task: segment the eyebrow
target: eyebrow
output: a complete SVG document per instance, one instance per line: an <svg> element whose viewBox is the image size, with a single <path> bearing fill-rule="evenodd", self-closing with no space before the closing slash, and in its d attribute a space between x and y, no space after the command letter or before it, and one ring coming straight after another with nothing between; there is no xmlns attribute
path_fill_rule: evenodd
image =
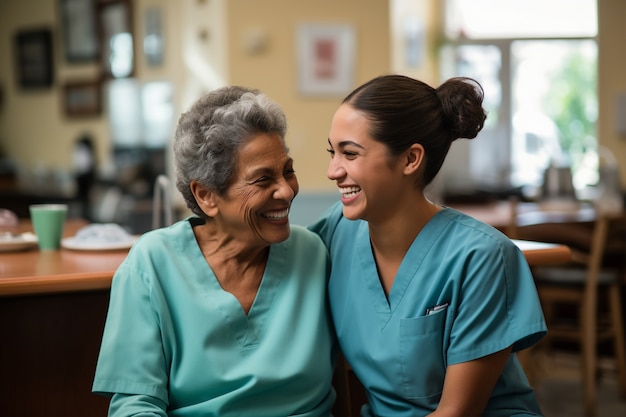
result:
<svg viewBox="0 0 626 417"><path fill-rule="evenodd" d="M363 146L353 141L346 140L344 141L340 141L337 145L339 148L344 147L350 145L357 147L361 149L365 149ZM332 144L329 138L328 141L328 142L331 147L332 147Z"/></svg>
<svg viewBox="0 0 626 417"><path fill-rule="evenodd" d="M274 171L273 167L263 166L253 167L249 172L248 170L247 175L251 175L254 176L262 174L271 173L273 175ZM294 161L293 158L289 157L284 161L283 165L283 169L284 168L290 165L293 165Z"/></svg>

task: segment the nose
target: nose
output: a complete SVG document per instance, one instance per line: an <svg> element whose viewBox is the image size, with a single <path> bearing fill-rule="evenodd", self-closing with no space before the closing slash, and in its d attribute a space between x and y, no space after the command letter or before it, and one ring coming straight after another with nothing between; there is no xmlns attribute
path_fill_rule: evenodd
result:
<svg viewBox="0 0 626 417"><path fill-rule="evenodd" d="M345 175L345 170L343 166L340 161L340 158L333 157L330 161L327 170L327 178L331 180L336 180L340 178Z"/></svg>
<svg viewBox="0 0 626 417"><path fill-rule="evenodd" d="M298 184L296 179L294 184L291 182L284 178L282 178L278 183L278 185L274 194L274 198L280 200L291 202L296 195L298 191Z"/></svg>

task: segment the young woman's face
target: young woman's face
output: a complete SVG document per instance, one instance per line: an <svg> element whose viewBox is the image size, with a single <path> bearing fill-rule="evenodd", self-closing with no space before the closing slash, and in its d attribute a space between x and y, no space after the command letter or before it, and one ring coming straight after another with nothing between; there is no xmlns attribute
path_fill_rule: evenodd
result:
<svg viewBox="0 0 626 417"><path fill-rule="evenodd" d="M290 232L288 215L291 202L300 190L293 166L293 161L288 155L282 140L278 134L258 134L243 144L238 153L237 170L226 193L220 198L219 207L220 218L227 230L254 242L275 243L286 240Z"/></svg>
<svg viewBox="0 0 626 417"><path fill-rule="evenodd" d="M331 158L327 172L328 178L336 182L340 192L344 216L352 220L359 219L374 221L379 218L384 219L390 208L398 199L400 193L405 192L402 187L403 181L401 158L391 156L386 145L371 138L369 133L370 123L362 112L356 110L348 104L343 104L336 112L332 121L328 141L330 146L329 151Z"/></svg>

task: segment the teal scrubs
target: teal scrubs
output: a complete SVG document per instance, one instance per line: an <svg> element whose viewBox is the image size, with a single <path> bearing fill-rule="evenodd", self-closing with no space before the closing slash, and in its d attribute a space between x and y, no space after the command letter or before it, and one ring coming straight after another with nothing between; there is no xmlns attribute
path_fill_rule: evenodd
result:
<svg viewBox="0 0 626 417"><path fill-rule="evenodd" d="M193 233L192 224L202 220L192 217L166 228L148 232L134 246L113 279L110 304L93 386L93 392L114 396L109 412L113 415L223 416L329 416L335 397L332 387L334 334L328 309L326 293L329 265L328 252L318 236L302 227L293 225L288 240L272 245L264 276L252 307L247 316L235 297L222 289L200 250Z"/></svg>
<svg viewBox="0 0 626 417"><path fill-rule="evenodd" d="M342 216L342 205L338 203L327 211L318 222L309 227L322 237L330 251L332 264L329 292L332 316L343 353L366 390L369 403L361 411L363 416L424 416L435 410L440 400L447 366L476 359L512 346L514 352L526 348L537 342L547 332L530 269L522 253L508 238L493 228L450 208L444 208L429 221L411 245L401 264L388 298L381 285L370 243L367 221L350 221ZM541 415L533 392L515 355L511 355L494 389L484 416Z"/></svg>

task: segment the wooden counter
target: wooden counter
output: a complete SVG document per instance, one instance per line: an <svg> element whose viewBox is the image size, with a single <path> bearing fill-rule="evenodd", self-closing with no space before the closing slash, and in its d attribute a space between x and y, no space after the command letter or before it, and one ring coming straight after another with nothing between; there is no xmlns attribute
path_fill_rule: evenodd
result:
<svg viewBox="0 0 626 417"><path fill-rule="evenodd" d="M106 417L109 399L90 392L109 302L109 290L89 291L12 296L0 297L0 378L3 382L0 391L0 416L23 417L69 417L73 416Z"/></svg>
<svg viewBox="0 0 626 417"><path fill-rule="evenodd" d="M109 289L114 272L127 255L127 251L97 252L84 252L65 250L40 252L36 250L0 254L0 296L81 291L103 289Z"/></svg>
<svg viewBox="0 0 626 417"><path fill-rule="evenodd" d="M128 250L114 251L78 251L62 249L55 251L40 251L35 248L22 251L0 253L0 296L38 294L109 289L114 272L125 258ZM69 219L66 223L64 230L64 236L73 236L79 228L87 224L84 220L76 219ZM32 227L28 221L21 221L19 233L32 232Z"/></svg>
<svg viewBox="0 0 626 417"><path fill-rule="evenodd" d="M24 251L0 253L0 365L0 378L4 383L0 392L0 416L66 417L71 416L107 416L109 399L90 392L108 307L110 285L114 272L127 255L127 251L95 252L62 250L42 252L35 248ZM79 228L87 224L84 220L71 219L66 222L63 236L73 236ZM29 221L21 221L19 233L33 231Z"/></svg>

